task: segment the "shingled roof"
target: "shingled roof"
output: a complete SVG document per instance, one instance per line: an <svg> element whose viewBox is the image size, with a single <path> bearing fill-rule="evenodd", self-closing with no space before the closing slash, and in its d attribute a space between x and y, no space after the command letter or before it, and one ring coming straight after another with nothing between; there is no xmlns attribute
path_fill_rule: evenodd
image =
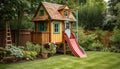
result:
<svg viewBox="0 0 120 69"><path fill-rule="evenodd" d="M63 9L61 8L65 6L66 5L57 4L45 2L41 2L42 6L43 5L47 12L51 20L65 20L72 21L76 21L76 20L72 13L70 11L69 17L67 17L67 18L61 15L59 11L61 9ZM38 20L42 20L37 18L36 20L36 17L35 17L34 16L33 21ZM39 9L39 8L41 5L37 8Z"/></svg>

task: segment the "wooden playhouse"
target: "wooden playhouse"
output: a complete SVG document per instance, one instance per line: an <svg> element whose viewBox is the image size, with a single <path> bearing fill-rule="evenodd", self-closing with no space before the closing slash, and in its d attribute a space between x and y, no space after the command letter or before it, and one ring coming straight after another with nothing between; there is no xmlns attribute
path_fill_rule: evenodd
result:
<svg viewBox="0 0 120 69"><path fill-rule="evenodd" d="M67 4L65 5L51 3L45 2L41 2L35 14L35 15L32 20L35 24L35 30L36 31L32 32L32 42L35 43L40 43L38 44L46 43L46 44L50 42L54 42L56 44L64 44L64 53L66 53L66 43L67 43L71 51L75 56L79 57L83 56L81 57L86 57L86 56L83 50L80 48L78 43L75 37L72 32L72 23L75 23L76 22L76 18L73 15L68 5Z"/></svg>
<svg viewBox="0 0 120 69"><path fill-rule="evenodd" d="M52 4L54 3L41 2L37 10L33 19L31 20L34 21L35 25L35 32L33 32L33 37L32 39L33 43L39 43L46 42L44 43L53 42L60 44L58 43L63 43L63 34L66 30L70 29L68 30L72 30L71 27L72 27L71 24L72 23L76 21L76 20L72 13L71 12L69 7L67 6L69 5Z"/></svg>

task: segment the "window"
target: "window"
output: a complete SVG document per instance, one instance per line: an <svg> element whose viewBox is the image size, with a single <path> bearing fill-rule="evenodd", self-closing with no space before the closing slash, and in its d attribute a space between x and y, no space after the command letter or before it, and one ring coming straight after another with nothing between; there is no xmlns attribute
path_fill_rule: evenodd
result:
<svg viewBox="0 0 120 69"><path fill-rule="evenodd" d="M65 29L70 29L71 27L69 22L67 21L65 21Z"/></svg>
<svg viewBox="0 0 120 69"><path fill-rule="evenodd" d="M64 12L64 16L68 17L68 11L66 9Z"/></svg>
<svg viewBox="0 0 120 69"><path fill-rule="evenodd" d="M43 16L44 14L44 10L40 10L40 16Z"/></svg>
<svg viewBox="0 0 120 69"><path fill-rule="evenodd" d="M66 28L69 29L70 29L70 24L68 23L66 23Z"/></svg>
<svg viewBox="0 0 120 69"><path fill-rule="evenodd" d="M60 32L60 26L59 22L55 22L54 25L54 32L55 34L59 34Z"/></svg>
<svg viewBox="0 0 120 69"><path fill-rule="evenodd" d="M39 23L38 24L38 32L45 32L46 30L46 23L45 22L41 22Z"/></svg>

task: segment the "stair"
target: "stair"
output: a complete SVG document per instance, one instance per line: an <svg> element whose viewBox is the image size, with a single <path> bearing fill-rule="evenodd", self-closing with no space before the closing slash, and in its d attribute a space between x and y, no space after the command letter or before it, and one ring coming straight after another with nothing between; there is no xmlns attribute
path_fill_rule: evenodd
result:
<svg viewBox="0 0 120 69"><path fill-rule="evenodd" d="M6 46L11 46L12 44L11 33L10 29L10 25L8 21L6 23Z"/></svg>

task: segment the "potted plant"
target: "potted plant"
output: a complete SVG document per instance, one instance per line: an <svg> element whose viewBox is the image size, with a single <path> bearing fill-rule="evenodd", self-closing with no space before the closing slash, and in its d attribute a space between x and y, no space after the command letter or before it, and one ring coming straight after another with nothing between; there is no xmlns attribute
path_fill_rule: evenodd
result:
<svg viewBox="0 0 120 69"><path fill-rule="evenodd" d="M48 55L49 51L45 48L43 46L42 51L42 57L44 58L48 58Z"/></svg>

